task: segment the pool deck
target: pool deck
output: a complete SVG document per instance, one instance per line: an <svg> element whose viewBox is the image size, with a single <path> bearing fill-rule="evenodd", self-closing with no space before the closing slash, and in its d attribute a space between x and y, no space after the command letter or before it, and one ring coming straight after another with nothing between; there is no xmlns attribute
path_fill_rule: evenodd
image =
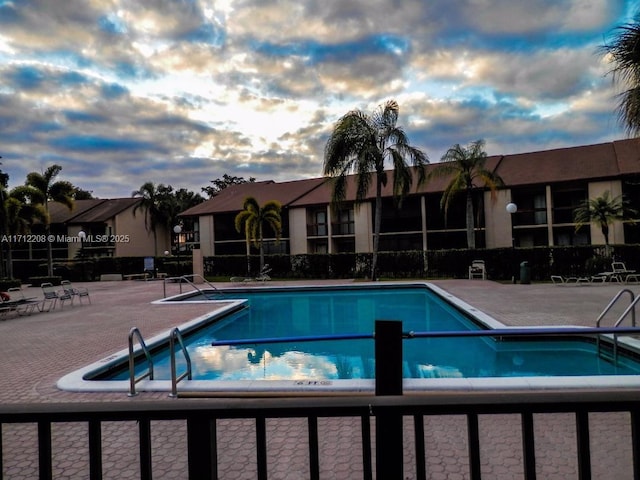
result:
<svg viewBox="0 0 640 480"><path fill-rule="evenodd" d="M0 386L0 402L5 404L101 401L108 402L134 402L140 400L175 401L193 401L188 399L170 400L164 392L144 392L133 399L122 393L78 393L61 391L55 385L59 378L90 363L126 348L128 332L135 325L146 339L211 311L209 305L155 305L150 303L163 297L163 283L159 281L112 281L74 284L90 289L91 304L58 306L55 310L26 316L6 315L0 323ZM592 285L504 284L480 280L439 280L432 283L505 324L511 326L572 325L594 326L596 318L616 293L625 287L639 294L640 285L596 284ZM602 414L602 421L594 421L592 437L605 443L594 458L594 478L627 478L629 465L628 453L630 446L614 447L609 439L619 437L615 432L618 428L626 439L628 426L619 415ZM468 477L456 460L458 454L464 457L464 445L456 444L458 437L465 438L458 421L450 425L434 425L429 434L436 444L433 463L428 466L434 479L462 479ZM37 463L35 431L26 432L8 427L3 431L4 479L33 479ZM508 425L512 420L506 419L503 425L494 425L499 442L493 442L492 461L483 466L486 478L505 479L521 476L522 464L511 452L519 449L519 433ZM326 428L341 439L325 454L333 456L334 472L343 472L326 478L360 478L360 465L351 465L349 442L353 433L347 424L333 425L329 423ZM105 463L105 478L125 478L125 474L136 462L136 449L126 448L127 437L118 436L104 445L105 459L109 452L116 452L121 458L118 464ZM230 447L238 461L231 457L221 465L221 478L256 478L250 466L251 452L232 443ZM54 478L86 478L86 472L78 463L73 448L56 454ZM154 478L186 478L186 454L175 460L154 464ZM546 437L553 438L550 454L561 451L556 442L565 443L569 451L575 451L575 432L564 433L561 421L549 422ZM270 478L300 478L305 466L281 453ZM544 479L575 477L574 460L559 455L546 469ZM286 439L295 444L300 442L299 430L306 424L290 420L277 427L281 452L291 451ZM176 448L173 433L159 431L159 441L170 451ZM269 282L267 286L298 284L338 284L351 282L341 281ZM26 297L42 297L41 288L28 287L23 290ZM179 284L167 284L167 295L178 293ZM341 453L340 442L347 443ZM413 478L409 471L405 478Z"/></svg>

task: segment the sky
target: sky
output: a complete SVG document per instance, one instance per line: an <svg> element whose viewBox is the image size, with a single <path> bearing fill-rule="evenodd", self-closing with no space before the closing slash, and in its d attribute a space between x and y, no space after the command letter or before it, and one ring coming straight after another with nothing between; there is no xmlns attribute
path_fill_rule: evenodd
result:
<svg viewBox="0 0 640 480"><path fill-rule="evenodd" d="M617 0L29 0L0 0L0 169L10 175L10 188L23 183L28 171L43 171L53 163L63 166L59 177L101 198L128 197L146 181L197 191L226 174L261 180L287 181L322 176L324 147L336 121L351 109L370 113L390 98L400 105L398 124L405 130L412 145L423 150L432 162L438 162L449 147L484 138L489 156L607 142L627 137L614 111L620 89L607 74L612 66L598 49L614 37L615 27L630 21L638 9L637 2Z"/></svg>

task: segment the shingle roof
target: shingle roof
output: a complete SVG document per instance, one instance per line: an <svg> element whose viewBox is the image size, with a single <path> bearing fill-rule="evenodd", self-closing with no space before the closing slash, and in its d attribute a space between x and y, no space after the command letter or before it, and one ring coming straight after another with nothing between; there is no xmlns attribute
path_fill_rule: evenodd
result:
<svg viewBox="0 0 640 480"><path fill-rule="evenodd" d="M536 184L549 184L574 181L611 178L633 173L640 173L640 139L628 139L606 143L508 155L496 155L488 157L485 166L499 175L507 188ZM331 198L332 188L329 179L320 177L313 179L278 183L271 181L242 184L225 189L217 196L182 213L182 215L194 216L239 211L246 196L253 196L261 203L270 200L278 200L285 206L327 205ZM441 177L431 179L420 187L412 186L411 193L435 193L444 191L449 179ZM349 177L346 200L353 201L355 197L355 175ZM383 197L392 197L393 171L387 171L388 181L383 190ZM375 198L375 183L373 181L366 198ZM437 168L438 163L433 163L427 166L427 171Z"/></svg>
<svg viewBox="0 0 640 480"><path fill-rule="evenodd" d="M108 199L88 210L73 217L68 223L89 223L104 222L116 216L116 215L140 202L141 198L118 198L116 199Z"/></svg>
<svg viewBox="0 0 640 480"><path fill-rule="evenodd" d="M69 210L66 206L60 203L54 202L49 202L50 223L55 224L67 223L71 224L104 222L114 217L119 213L140 201L140 198L120 198L116 199L99 199L75 200L73 209Z"/></svg>
<svg viewBox="0 0 640 480"><path fill-rule="evenodd" d="M50 223L65 223L74 217L83 213L106 200L100 199L90 199L88 200L76 200L72 209L71 210L66 206L57 202L49 202L48 207L50 218Z"/></svg>
<svg viewBox="0 0 640 480"><path fill-rule="evenodd" d="M254 197L259 204L272 200L276 200L286 207L299 198L316 188L324 182L325 178L313 178L315 179L302 180L277 183L273 181L254 182L235 185L226 188L214 197L181 213L184 216L195 216L226 212L232 212L241 210L245 199L249 196Z"/></svg>

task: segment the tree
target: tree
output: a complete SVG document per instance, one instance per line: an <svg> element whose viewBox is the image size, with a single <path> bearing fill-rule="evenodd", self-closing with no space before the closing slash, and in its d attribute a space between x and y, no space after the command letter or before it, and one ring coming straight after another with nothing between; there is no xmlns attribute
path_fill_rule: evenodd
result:
<svg viewBox="0 0 640 480"><path fill-rule="evenodd" d="M23 203L19 198L15 196L18 192L13 191L7 196L3 196L4 200L2 209L5 213L5 232L10 236L29 233L31 227L36 220L45 223L47 216L43 205L39 204L32 205ZM13 278L12 257L12 241L7 242L7 278Z"/></svg>
<svg viewBox="0 0 640 480"><path fill-rule="evenodd" d="M256 199L252 197L248 197L244 200L243 209L235 218L235 230L240 233L244 231L247 245L247 273L250 274L250 261L249 252L251 242L260 251L260 272L264 267L264 250L263 243L265 227L269 227L274 233L277 241L279 241L282 231L281 204L275 200L267 201L261 208Z"/></svg>
<svg viewBox="0 0 640 480"><path fill-rule="evenodd" d="M44 216L45 234L48 236L50 232L50 220L48 204L52 201L60 203L72 210L74 206L74 202L73 195L75 187L69 182L65 181L54 181L62 169L60 165L52 165L46 169L43 173L35 172L28 173L24 186L17 187L12 191L12 195L25 203L28 203L34 206L40 205L44 207ZM47 259L48 275L53 277L53 265L52 242L47 242Z"/></svg>
<svg viewBox="0 0 640 480"><path fill-rule="evenodd" d="M92 191L88 191L80 188L75 186L73 194L73 198L76 200L83 200L94 199Z"/></svg>
<svg viewBox="0 0 640 480"><path fill-rule="evenodd" d="M390 100L378 107L370 116L359 110L352 110L338 120L325 147L324 158L324 175L333 179L332 203L335 207L345 200L349 174L356 174L356 190L355 203L356 207L365 202L371 182L375 180L375 205L374 238L371 278L375 280L377 276L377 261L382 213L382 187L386 185L388 180L385 164L389 164L393 169L393 189L394 197L399 205L403 197L407 195L413 182L413 176L407 158L416 171L419 186L426 180L425 166L428 162L427 156L420 150L411 146L403 129L397 126L399 107L395 100Z"/></svg>
<svg viewBox="0 0 640 480"><path fill-rule="evenodd" d="M498 186L503 186L504 182L500 176L484 167L488 156L484 150L484 140L477 140L466 147L456 144L445 152L442 158L442 163L438 164L429 174L429 178L442 177L451 178L441 197L441 206L446 217L449 207L454 198L462 193L466 193L466 209L465 213L467 236L467 247L475 250L475 216L473 200L473 191L477 188L489 188L494 199Z"/></svg>
<svg viewBox="0 0 640 480"><path fill-rule="evenodd" d="M169 217L167 211L171 208L167 205L166 194L166 188L162 183L157 186L152 182L146 182L137 190L132 192L132 197L137 197L142 200L134 207L133 211L134 217L138 210L143 209L145 217L145 227L148 232L152 232L154 239L154 255L158 256L157 233L158 226L168 226Z"/></svg>
<svg viewBox="0 0 640 480"><path fill-rule="evenodd" d="M622 195L612 198L609 191L605 191L602 195L593 199L586 200L574 210L574 220L577 232L582 226L594 223L600 228L605 240L607 254L609 251L609 226L615 221L620 221L628 219L633 216L637 215L636 211L628 206Z"/></svg>
<svg viewBox="0 0 640 480"><path fill-rule="evenodd" d="M232 176L225 173L221 179L217 179L210 181L213 185L201 188L201 191L205 193L210 198L212 198L229 186L234 185L246 183L253 183L256 179L253 177L251 177L247 180L242 177Z"/></svg>
<svg viewBox="0 0 640 480"><path fill-rule="evenodd" d="M613 64L612 69L607 73L612 74L613 81L619 83L623 91L619 96L619 100L617 108L619 120L624 126L629 134L636 136L640 133L640 13L629 23L620 26L615 29L616 36L611 43L603 45L600 49L601 53Z"/></svg>

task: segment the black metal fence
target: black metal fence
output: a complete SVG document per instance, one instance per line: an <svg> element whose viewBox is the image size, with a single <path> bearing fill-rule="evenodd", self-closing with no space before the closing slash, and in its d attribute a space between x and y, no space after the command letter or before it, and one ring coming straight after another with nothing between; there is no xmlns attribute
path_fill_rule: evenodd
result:
<svg viewBox="0 0 640 480"><path fill-rule="evenodd" d="M39 479L52 479L52 428L59 423L81 422L87 425L88 460L90 480L103 479L102 426L104 422L138 421L139 469L141 479L152 479L152 422L185 420L188 451L188 479L218 479L217 422L224 419L254 419L255 457L249 461L255 462L258 480L271 478L267 463L268 445L266 431L266 419L306 418L308 442L308 479L319 479L321 469L319 449L318 419L326 417L354 417L360 420L362 441L360 449L352 451L352 462L362 462L363 479L405 478L396 465L386 465L387 455L377 455L374 475L372 447L378 450L386 448L371 437L371 425L383 416L394 416L413 419L415 462L415 479L431 478L427 468L425 449L425 416L461 415L466 418L468 443L468 472L464 476L476 480L482 478L482 460L478 416L483 415L515 414L520 416L524 475L525 479L545 478L537 464L534 431L534 414L568 412L575 416L576 445L578 476L582 480L592 478L589 414L597 412L629 412L633 461L633 478L640 479L640 414L640 393L634 391L512 392L487 392L447 393L412 396L362 396L331 398L211 399L152 402L138 401L127 403L88 403L29 405L5 405L0 407L0 421L3 427L12 423L30 423L38 426Z"/></svg>

